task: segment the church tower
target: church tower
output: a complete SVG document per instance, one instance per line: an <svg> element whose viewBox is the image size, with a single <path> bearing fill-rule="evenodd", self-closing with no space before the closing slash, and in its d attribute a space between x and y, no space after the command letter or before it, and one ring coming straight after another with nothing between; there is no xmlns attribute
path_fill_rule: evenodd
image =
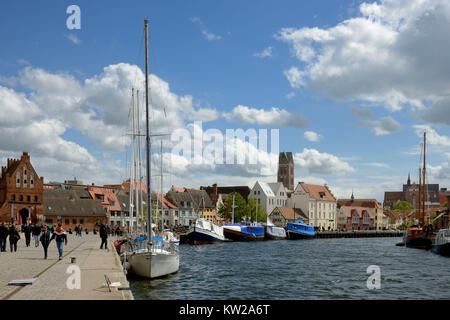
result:
<svg viewBox="0 0 450 320"><path fill-rule="evenodd" d="M293 159L292 152L280 152L279 156L278 171L278 177L277 181L282 182L285 188L292 191L294 190L294 163Z"/></svg>

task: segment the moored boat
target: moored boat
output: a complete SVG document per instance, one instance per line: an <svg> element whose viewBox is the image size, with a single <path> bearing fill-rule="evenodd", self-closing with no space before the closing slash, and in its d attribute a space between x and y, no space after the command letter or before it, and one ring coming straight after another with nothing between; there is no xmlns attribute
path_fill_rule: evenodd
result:
<svg viewBox="0 0 450 320"><path fill-rule="evenodd" d="M432 252L445 256L450 257L450 229L443 229L439 230L431 249L433 251Z"/></svg>
<svg viewBox="0 0 450 320"><path fill-rule="evenodd" d="M254 224L250 224L250 225L234 223L235 224L228 224L224 225L223 230L225 238L235 241L253 241L264 240L264 227Z"/></svg>
<svg viewBox="0 0 450 320"><path fill-rule="evenodd" d="M265 239L270 240L277 240L286 239L287 235L286 236L286 231L284 228L275 226L273 225L266 225L265 228Z"/></svg>
<svg viewBox="0 0 450 320"><path fill-rule="evenodd" d="M225 241L224 230L223 226L219 226L207 220L203 219L197 219L194 225L191 227L186 236L187 243L192 244L214 244L221 243Z"/></svg>
<svg viewBox="0 0 450 320"><path fill-rule="evenodd" d="M298 222L298 223L289 222L286 224L286 228L287 238L292 240L301 239L312 239L315 235L314 227L309 225Z"/></svg>

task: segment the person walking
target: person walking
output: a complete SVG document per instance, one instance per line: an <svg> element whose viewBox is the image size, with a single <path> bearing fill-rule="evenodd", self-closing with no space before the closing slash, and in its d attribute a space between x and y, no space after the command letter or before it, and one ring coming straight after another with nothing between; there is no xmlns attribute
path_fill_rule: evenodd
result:
<svg viewBox="0 0 450 320"><path fill-rule="evenodd" d="M48 247L52 239L52 234L47 225L44 230L41 236L40 235L40 240L42 244L44 251L44 259L47 259L47 255Z"/></svg>
<svg viewBox="0 0 450 320"><path fill-rule="evenodd" d="M63 251L64 245L65 243L67 246L67 236L65 231L62 227L62 223L58 223L58 226L52 236L51 240L55 239L59 254L59 260L62 260Z"/></svg>
<svg viewBox="0 0 450 320"><path fill-rule="evenodd" d="M34 225L32 229L32 234L35 241L35 247L38 247L39 245L41 231L41 227L37 226L39 225Z"/></svg>
<svg viewBox="0 0 450 320"><path fill-rule="evenodd" d="M108 237L107 230L103 224L102 224L100 228L100 236L102 240L101 244L100 249L103 249L103 245L105 245L105 249L109 249L107 247L107 239Z"/></svg>
<svg viewBox="0 0 450 320"><path fill-rule="evenodd" d="M20 236L17 230L14 225L11 225L9 229L9 236L10 248L11 252L16 252L17 250L17 243L20 238Z"/></svg>
<svg viewBox="0 0 450 320"><path fill-rule="evenodd" d="M26 246L28 247L30 246L31 236L31 227L28 223L28 225L25 225L24 229L23 233L24 231L26 242Z"/></svg>
<svg viewBox="0 0 450 320"><path fill-rule="evenodd" d="M5 252L6 250L6 240L8 236L8 229L5 225L3 221L0 226L0 250L1 252Z"/></svg>
<svg viewBox="0 0 450 320"><path fill-rule="evenodd" d="M82 231L83 229L81 223L79 226L79 236L82 237Z"/></svg>

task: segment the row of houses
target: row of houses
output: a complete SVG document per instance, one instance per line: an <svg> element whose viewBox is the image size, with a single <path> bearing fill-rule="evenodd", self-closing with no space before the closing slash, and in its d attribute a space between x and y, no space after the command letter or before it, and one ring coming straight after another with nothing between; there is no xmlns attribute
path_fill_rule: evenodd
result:
<svg viewBox="0 0 450 320"><path fill-rule="evenodd" d="M254 197L275 225L282 226L299 218L320 230L377 230L399 227L408 217L386 209L375 199L355 199L353 195L348 199L337 199L327 185L317 185L300 182L293 186L293 157L288 153L280 153L279 181L272 183L257 181L251 188L247 186L220 186L216 184L198 189L171 187L165 195L152 191L150 196L153 212L157 214L158 222L167 226L189 226L199 217L215 222L222 222L218 214L220 207L225 204L231 193L236 192L247 200ZM146 185L128 180L121 184L100 186L86 185L76 179L67 180L63 183L44 183L43 177L39 177L31 164L29 154L24 152L20 159L8 159L6 168L2 166L0 180L0 221L18 223L45 221L51 223L61 222L68 229L80 224L90 229L101 223L105 224L134 227L145 220L143 209L147 207ZM135 199L140 199L140 211L129 203L135 203Z"/></svg>

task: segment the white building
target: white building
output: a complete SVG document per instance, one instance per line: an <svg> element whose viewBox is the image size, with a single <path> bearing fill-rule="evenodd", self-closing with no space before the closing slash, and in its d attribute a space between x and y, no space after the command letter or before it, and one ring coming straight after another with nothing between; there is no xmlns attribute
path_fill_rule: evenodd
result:
<svg viewBox="0 0 450 320"><path fill-rule="evenodd" d="M253 187L248 197L252 197L256 199L261 205L265 211L266 214L270 214L275 207L284 207L288 205L288 199L285 187L283 185L281 182L273 183L268 183L257 181Z"/></svg>
<svg viewBox="0 0 450 320"><path fill-rule="evenodd" d="M321 229L330 230L335 230L337 226L336 214L337 210L337 200L326 185L318 185L306 184L302 182L299 182L289 200L289 206L292 208L299 208L309 217L309 224Z"/></svg>

